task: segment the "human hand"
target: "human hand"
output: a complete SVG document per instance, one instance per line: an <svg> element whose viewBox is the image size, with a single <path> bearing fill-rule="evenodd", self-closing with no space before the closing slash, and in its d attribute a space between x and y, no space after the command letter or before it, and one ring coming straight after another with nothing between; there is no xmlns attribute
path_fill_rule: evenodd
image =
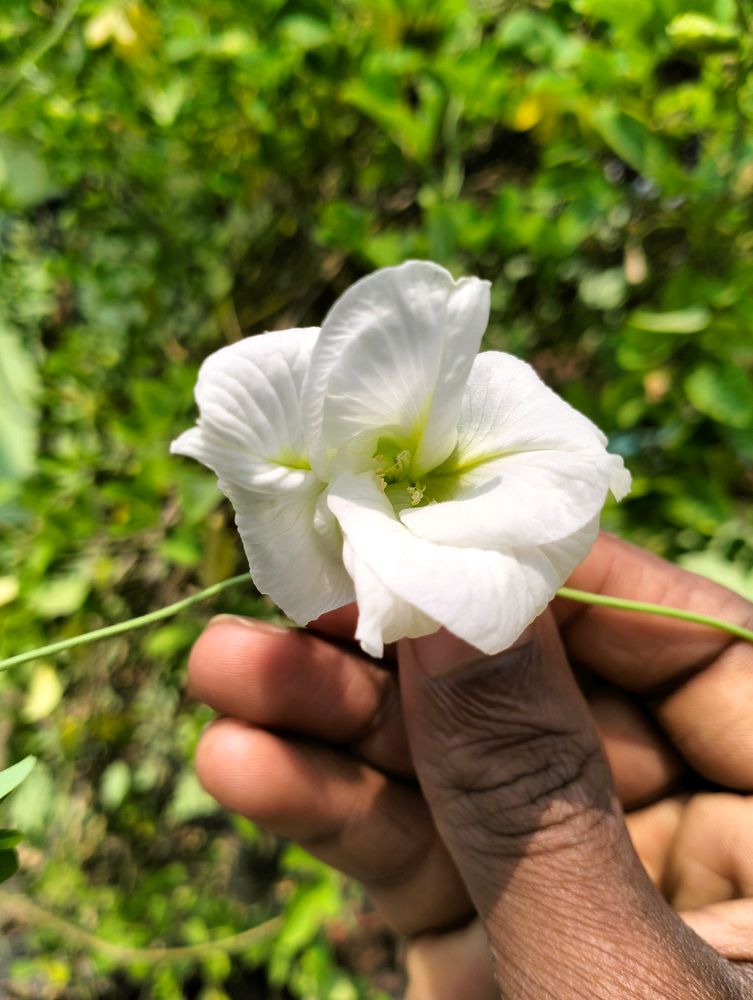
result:
<svg viewBox="0 0 753 1000"><path fill-rule="evenodd" d="M364 882L389 922L400 931L421 936L413 950L414 983L427 971L426 957L448 956L448 940L458 947L457 961L430 965L442 985L414 996L453 996L450 965L465 995L496 996L480 936L472 928L443 939L439 953L426 933L468 921L474 909L418 788L411 781L413 770L394 675L312 635L220 618L206 630L191 659L192 686L212 706L246 721L221 720L205 733L197 761L202 780L221 801L304 845ZM672 741L699 773L732 788L753 785L753 749L745 706L747 648L699 627L561 603L556 609L569 655L611 685L640 694ZM495 843L474 875L472 860L479 845L466 839L470 827L449 817L445 780L461 752L466 758L457 789L473 776L478 745L460 744L448 755L449 739L472 735L474 727L462 725L447 734L446 723L464 705L463 673L431 682L417 669L417 656L428 656L435 669L440 656L477 655L445 635L402 645L409 725L420 776L444 834L493 938L504 927L503 987L517 990L504 977L521 964L535 969L545 957L540 928L559 915L552 906L552 875L535 867L564 855L535 853L533 862L509 823L523 812L503 800L492 816L487 809L472 827L474 838L489 836ZM605 923L615 928L621 957L627 945L626 929L639 928L633 952L659 970L678 956L645 952L645 906L655 919L649 930L680 941L683 968L694 976L693 955L707 973L717 959L663 908L624 844L618 810L604 798L603 766L550 623L538 625L540 656L520 652L477 662L471 687L489 751L500 733L507 742L525 717L540 733L545 776L557 771L542 748L565 719L570 729L577 717L578 740L598 775L586 813L604 815L614 840L586 904L560 918L577 937L595 996L597 969L576 916L606 907L611 919L594 921L602 935ZM683 775L684 766L638 703L613 688L596 687L588 676L591 704L624 804L645 806L629 820L648 869L672 888L673 901L694 906L745 893L744 850L699 833L710 808L699 799L667 799L664 792ZM605 536L571 582L578 587L694 608L743 622L751 607L740 598ZM696 919L696 926L718 946L744 957L745 930L732 941L731 924L717 913ZM579 891L587 891L595 856L589 836L603 828L601 819L592 828L577 828L574 851L588 849L590 869L574 878ZM740 833L745 801L722 796L728 830ZM567 976L568 939L547 934L558 953L543 963ZM343 641L352 622L344 611L319 624L327 634ZM541 900L531 897L522 908L514 890L523 884L545 888L545 920L542 924ZM485 774L497 759L513 768L517 755L510 749L483 755ZM492 797L464 792L453 799L463 809ZM615 960L602 973L626 975L624 963ZM580 805L559 829L582 822ZM625 904L639 901L640 919ZM532 712L554 713L551 718L531 719ZM710 844L717 845L714 858L704 858ZM595 953L602 955L605 943L599 936ZM629 972L638 983L645 969ZM533 942L535 962L525 954Z"/></svg>

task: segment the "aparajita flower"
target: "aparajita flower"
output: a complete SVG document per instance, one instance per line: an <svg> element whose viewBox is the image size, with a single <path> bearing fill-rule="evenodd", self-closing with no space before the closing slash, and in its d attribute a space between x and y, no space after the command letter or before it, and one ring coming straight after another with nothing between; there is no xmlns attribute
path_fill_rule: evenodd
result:
<svg viewBox="0 0 753 1000"><path fill-rule="evenodd" d="M332 307L321 328L292 329L253 336L217 351L203 363L196 386L199 422L173 442L171 451L197 459L216 472L220 488L231 500L255 584L301 625L356 599L359 611L356 636L365 652L380 657L385 642L427 634L442 626L489 655L508 647L543 609L595 541L602 506L610 490L620 500L631 482L620 458L607 452L601 430L546 387L527 364L503 352L477 353L489 314L489 283L472 277L455 281L445 269L428 262L412 261L376 272L353 285Z"/></svg>

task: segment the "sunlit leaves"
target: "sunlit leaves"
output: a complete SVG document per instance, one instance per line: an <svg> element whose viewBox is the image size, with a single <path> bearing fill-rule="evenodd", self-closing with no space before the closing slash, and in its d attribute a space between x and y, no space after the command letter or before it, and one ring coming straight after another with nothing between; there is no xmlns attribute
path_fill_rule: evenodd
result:
<svg viewBox="0 0 753 1000"><path fill-rule="evenodd" d="M753 365L753 159L750 148L753 84L741 61L749 41L730 2L571 0L535 5L487 0L331 0L161 0L87 0L65 34L0 108L0 466L0 501L0 641L4 655L49 641L51 631L84 629L164 605L195 580L227 571L231 531L212 482L165 455L167 441L190 419L195 368L201 356L243 334L310 321L363 272L420 255L495 280L489 346L526 356L556 388L608 430L638 474L634 499L607 514L610 525L664 553L695 552L712 540L719 560L733 555L745 579L753 558L752 439L745 380ZM241 863L265 884L276 872L269 842L242 855L219 818L168 827L162 816L207 717L179 702L189 633L162 629L130 646L121 641L54 663L66 691L62 705L35 724L22 717L32 674L5 675L2 716L10 722L10 760L36 750L51 762L3 804L9 825L23 822L41 867L22 876L49 904L95 921L115 941L167 940L190 915L205 927L248 925L248 907L232 900L240 880L221 881ZM49 29L61 4L0 3L0 86ZM17 991L36 996L71 977L77 990L98 990L52 940L49 959L33 950ZM299 994L331 996L333 964L325 937L313 935L299 961ZM100 777L118 760L133 776L117 808L105 809L98 799ZM89 588L73 582L83 552L95 555ZM225 606L240 613L273 611L245 597ZM263 917L275 903L271 891L252 904ZM162 983L180 997L182 977L171 972ZM137 970L143 993L157 993L145 970ZM44 617L33 603L52 613L67 606L71 618ZM41 450L35 429L40 406L44 419Z"/></svg>

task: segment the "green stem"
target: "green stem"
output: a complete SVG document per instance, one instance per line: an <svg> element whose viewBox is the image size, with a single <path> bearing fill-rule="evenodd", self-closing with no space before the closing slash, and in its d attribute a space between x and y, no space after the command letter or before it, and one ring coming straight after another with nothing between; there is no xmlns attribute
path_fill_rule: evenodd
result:
<svg viewBox="0 0 753 1000"><path fill-rule="evenodd" d="M738 625L714 617L676 608L650 603L585 592L565 587L558 590L558 596L577 602L607 607L619 610L643 613L681 620L718 629L753 643L753 631Z"/></svg>
<svg viewBox="0 0 753 1000"><path fill-rule="evenodd" d="M53 655L66 650L147 626L174 615L187 608L240 584L250 582L250 573L244 573L220 582L170 605L143 615L0 660L0 671L38 658ZM753 643L753 631L725 620L678 608L581 591L565 587L557 592L559 597L582 603L612 608L618 610L643 613L685 621L715 628Z"/></svg>
<svg viewBox="0 0 753 1000"><path fill-rule="evenodd" d="M166 618L170 617L191 606L214 596L231 587L250 581L250 573L244 573L222 581L179 601L152 612L128 620L104 627L0 660L0 670L9 668L37 658L53 655L66 650L147 626Z"/></svg>
<svg viewBox="0 0 753 1000"><path fill-rule="evenodd" d="M9 82L0 91L0 105L10 98L17 88L28 76L29 72L51 48L53 48L62 37L78 11L84 0L68 0L53 23L49 30L18 62L14 73Z"/></svg>
<svg viewBox="0 0 753 1000"><path fill-rule="evenodd" d="M201 958L219 950L229 954L240 952L276 934L282 927L282 918L276 917L237 934L193 945L172 947L161 946L141 947L125 946L99 938L73 923L48 911L22 896L0 891L0 915L20 922L51 929L70 942L91 952L97 952L116 964L120 966L137 962L151 964Z"/></svg>

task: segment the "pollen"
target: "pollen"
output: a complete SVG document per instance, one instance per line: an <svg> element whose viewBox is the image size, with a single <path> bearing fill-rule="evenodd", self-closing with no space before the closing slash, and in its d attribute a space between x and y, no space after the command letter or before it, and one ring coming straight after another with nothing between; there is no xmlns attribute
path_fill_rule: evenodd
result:
<svg viewBox="0 0 753 1000"><path fill-rule="evenodd" d="M419 483L408 485L407 491L412 506L419 506L423 500L427 487Z"/></svg>

